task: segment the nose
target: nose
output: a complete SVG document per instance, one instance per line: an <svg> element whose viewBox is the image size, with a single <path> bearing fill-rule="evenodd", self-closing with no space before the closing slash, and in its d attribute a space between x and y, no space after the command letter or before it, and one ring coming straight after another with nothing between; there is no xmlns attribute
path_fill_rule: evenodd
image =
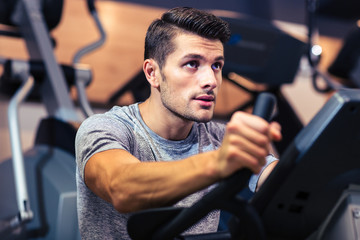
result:
<svg viewBox="0 0 360 240"><path fill-rule="evenodd" d="M210 67L205 69L201 77L200 83L201 87L206 89L211 90L217 87L218 86L218 82L219 74L214 72L212 68ZM221 78L221 73L220 76Z"/></svg>

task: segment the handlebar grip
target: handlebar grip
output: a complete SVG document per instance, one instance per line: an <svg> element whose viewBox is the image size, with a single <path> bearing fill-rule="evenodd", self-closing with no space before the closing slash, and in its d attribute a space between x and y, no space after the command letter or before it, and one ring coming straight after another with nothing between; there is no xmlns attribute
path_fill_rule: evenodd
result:
<svg viewBox="0 0 360 240"><path fill-rule="evenodd" d="M270 121L276 105L276 98L273 94L265 92L259 94L254 105L253 111L253 115L259 116L269 122Z"/></svg>
<svg viewBox="0 0 360 240"><path fill-rule="evenodd" d="M94 0L87 0L87 5L90 12L96 11L95 6Z"/></svg>

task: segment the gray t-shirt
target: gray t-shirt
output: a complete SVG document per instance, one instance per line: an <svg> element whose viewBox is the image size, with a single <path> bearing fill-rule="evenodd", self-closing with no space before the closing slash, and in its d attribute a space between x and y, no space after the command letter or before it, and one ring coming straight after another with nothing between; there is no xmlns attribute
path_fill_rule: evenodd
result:
<svg viewBox="0 0 360 240"><path fill-rule="evenodd" d="M142 119L139 111L138 104L122 107L114 107L109 111L103 114L95 115L85 120L80 127L77 133L76 140L76 158L78 171L77 172L78 208L79 226L82 239L130 239L126 230L127 222L130 214L124 214L120 213L109 203L95 195L84 183L84 171L85 165L89 158L96 153L111 149L123 149L129 152L141 161L172 161L186 158L192 155L217 149L220 145L225 131L225 125L213 122L203 123L194 123L190 133L186 139L179 141L173 141L165 139L159 136L146 126ZM186 232L193 234L208 232L216 232L219 220L219 211L214 211ZM175 206L188 207L200 199L214 187L212 186L208 188L193 194L178 202ZM256 186L257 178L255 175L251 180L250 186ZM274 161L269 159L268 162Z"/></svg>

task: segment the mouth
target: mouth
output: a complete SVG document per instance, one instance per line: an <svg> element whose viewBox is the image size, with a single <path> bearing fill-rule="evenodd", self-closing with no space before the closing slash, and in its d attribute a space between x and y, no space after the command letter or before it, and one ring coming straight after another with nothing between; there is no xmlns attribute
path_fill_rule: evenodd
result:
<svg viewBox="0 0 360 240"><path fill-rule="evenodd" d="M215 101L215 97L211 95L202 95L195 98L195 100L203 107L211 107L213 105Z"/></svg>

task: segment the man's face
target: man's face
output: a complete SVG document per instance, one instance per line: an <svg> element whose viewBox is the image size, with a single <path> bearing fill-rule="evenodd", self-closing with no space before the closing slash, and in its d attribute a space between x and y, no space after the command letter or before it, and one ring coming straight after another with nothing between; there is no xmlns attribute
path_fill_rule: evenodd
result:
<svg viewBox="0 0 360 240"><path fill-rule="evenodd" d="M210 40L194 34L187 34L181 33L172 40L175 45L175 51L168 55L161 71L161 77L159 89L162 103L165 108L173 114L184 119L194 121L205 122L212 119L217 94L222 81L222 68L224 64L223 46L220 40Z"/></svg>

